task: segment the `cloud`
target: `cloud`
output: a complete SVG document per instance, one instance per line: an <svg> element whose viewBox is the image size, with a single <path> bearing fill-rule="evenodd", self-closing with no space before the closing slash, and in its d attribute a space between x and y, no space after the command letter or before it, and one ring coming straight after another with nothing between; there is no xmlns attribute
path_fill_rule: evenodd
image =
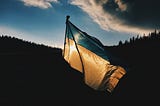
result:
<svg viewBox="0 0 160 106"><path fill-rule="evenodd" d="M53 47L57 47L61 48L63 47L62 43L63 45L63 42L58 42L60 41L59 38L54 38L54 39L52 38L53 36L48 37L44 36L36 36L36 34L28 32L27 31L14 28L6 26L4 26L0 25L0 36L9 36L14 37L25 40L25 41L34 42L34 43L47 45ZM61 35L61 34L62 33L58 34Z"/></svg>
<svg viewBox="0 0 160 106"><path fill-rule="evenodd" d="M160 15L158 14L158 10L160 10L160 6L157 5L159 4L158 0L153 0L157 2L156 3L154 2L151 3L146 1L146 0L113 0L70 0L70 4L78 6L80 8L90 16L93 20L95 22L103 29L109 31L116 31L132 33L147 33L151 31L156 28L156 29L160 28Z"/></svg>
<svg viewBox="0 0 160 106"><path fill-rule="evenodd" d="M122 0L115 0L115 2L118 6L117 10L124 11L128 10L127 9L127 4L123 3Z"/></svg>
<svg viewBox="0 0 160 106"><path fill-rule="evenodd" d="M59 3L59 1L57 0L22 0L20 1L24 2L25 7L26 6L29 6L38 7L42 9L46 9L52 7L51 3Z"/></svg>
<svg viewBox="0 0 160 106"><path fill-rule="evenodd" d="M35 37L31 34L22 30L19 30L11 27L1 26L0 27L0 36L3 35L14 37L27 40L30 41L31 40L35 41Z"/></svg>

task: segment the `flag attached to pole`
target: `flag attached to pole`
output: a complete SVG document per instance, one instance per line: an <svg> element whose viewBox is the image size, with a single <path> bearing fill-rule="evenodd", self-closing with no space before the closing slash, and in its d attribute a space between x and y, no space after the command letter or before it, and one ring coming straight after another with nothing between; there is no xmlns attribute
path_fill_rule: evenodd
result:
<svg viewBox="0 0 160 106"><path fill-rule="evenodd" d="M121 66L115 66L110 64L109 59L106 53L106 51L103 47L103 45L99 40L94 37L93 37L82 31L74 25L69 21L69 16L67 16L66 23L66 27L64 48L63 55L65 60L69 63L71 67L84 74L84 80L87 85L96 90L106 90L110 92L114 91L113 90L116 86L121 78L126 72Z"/></svg>

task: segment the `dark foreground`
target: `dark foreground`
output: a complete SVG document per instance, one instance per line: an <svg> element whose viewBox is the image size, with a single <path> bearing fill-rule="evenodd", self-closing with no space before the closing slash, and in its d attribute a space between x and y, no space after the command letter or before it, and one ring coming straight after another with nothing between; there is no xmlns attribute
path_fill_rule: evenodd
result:
<svg viewBox="0 0 160 106"><path fill-rule="evenodd" d="M105 106L110 105L115 106L119 105L126 106L134 105L133 106L149 104L147 105L154 105L160 104L158 100L160 92L159 81L159 66L160 52L158 51L160 46L155 45L145 46L133 46L110 47L106 47L111 53L125 61L128 65L129 69L128 73L121 79L119 83L115 89L112 93L105 92L95 91L90 88L83 83L83 76L78 72L72 69L64 60L62 56L62 49L52 48L46 47L42 45L37 45L19 41L17 44L14 40L4 40L4 39L0 41L0 79L0 106L64 106Z"/></svg>

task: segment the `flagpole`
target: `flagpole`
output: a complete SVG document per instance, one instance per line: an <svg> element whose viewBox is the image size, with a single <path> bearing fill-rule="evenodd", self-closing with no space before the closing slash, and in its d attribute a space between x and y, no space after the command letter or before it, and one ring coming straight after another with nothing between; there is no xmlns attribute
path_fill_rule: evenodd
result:
<svg viewBox="0 0 160 106"><path fill-rule="evenodd" d="M69 20L70 16L68 14L66 17L66 25L65 34L64 43L63 56L65 55L65 48L66 42L67 30L67 21Z"/></svg>
<svg viewBox="0 0 160 106"><path fill-rule="evenodd" d="M84 76L85 76L84 66L83 62L82 57L77 46L77 44L72 32L70 28L70 25L69 27L68 25L69 28L68 28L71 33L71 34L73 38L73 40L75 44L75 46L79 55L82 66L82 71ZM66 25L69 21L70 16L67 16L66 19ZM85 78L86 77L84 77L84 78Z"/></svg>

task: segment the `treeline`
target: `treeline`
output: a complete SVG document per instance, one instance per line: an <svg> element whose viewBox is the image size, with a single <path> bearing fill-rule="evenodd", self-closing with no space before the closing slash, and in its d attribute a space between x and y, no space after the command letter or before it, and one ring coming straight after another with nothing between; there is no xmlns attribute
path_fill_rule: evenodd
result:
<svg viewBox="0 0 160 106"><path fill-rule="evenodd" d="M153 104L157 102L158 104L157 96L160 94L159 89L160 89L158 85L159 81L158 82L159 74L159 62L158 62L160 58L160 32L155 31L148 34L150 35L147 36L139 36L130 38L130 40L123 43L120 40L119 45L115 46L106 47L106 51L107 50L114 56L116 57L112 58L111 56L111 63L123 66L127 71L127 73L124 78L124 80L121 80L121 84L122 90L118 89L123 96L121 96L122 98L126 96L125 100L130 101L130 103L135 103L134 105L140 104L147 103Z"/></svg>
<svg viewBox="0 0 160 106"><path fill-rule="evenodd" d="M61 49L53 47L51 47L47 45L34 43L35 42L28 41L14 37L9 36L5 35L1 35L0 38L0 52L17 52L22 51L20 52L24 51L22 52L31 51L33 52L34 50L35 52L42 51L40 52L47 51L53 51L53 48L55 53L55 50L61 51Z"/></svg>
<svg viewBox="0 0 160 106"><path fill-rule="evenodd" d="M133 38L127 43L123 43L117 46L106 46L106 50L110 52L115 58L111 57L113 65L115 64L123 66L128 69L126 74L120 81L115 89L113 93L102 92L96 91L85 85L83 81L83 76L79 72L72 69L69 65L63 58L62 54L62 50L58 48L52 48L44 45L38 44L20 39L14 37L4 36L0 36L0 83L1 87L0 94L0 104L2 103L6 106L18 105L33 106L37 106L56 105L63 106L82 105L103 106L110 105L115 106L119 105L128 106L132 103L132 105L144 105L144 103L155 105L155 104L159 103L159 99L157 98L160 94L159 90L160 88L158 84L159 82L159 63L160 53L159 49L160 45L160 33L153 32L148 36Z"/></svg>
<svg viewBox="0 0 160 106"><path fill-rule="evenodd" d="M88 91L93 92L89 87L86 87L79 72L72 69L64 59L62 55L62 50L59 48L54 48L39 44L38 44L13 37L5 36L1 36L0 39L0 106L11 106L16 105L16 106L20 105L31 106L46 106L51 105L55 106L57 104L60 106L66 106L75 105L78 103L82 104L82 105L87 103L83 102L83 99L88 101L89 95Z"/></svg>
<svg viewBox="0 0 160 106"><path fill-rule="evenodd" d="M120 58L125 61L127 65L131 65L134 66L135 64L138 65L145 65L151 62L152 61L154 61L158 58L160 57L160 53L159 49L160 45L160 32L157 32L155 29L155 31L150 33L146 36L139 36L130 38L130 40L128 41L126 40L123 44L121 40L119 43L119 45L115 46L111 46L107 47L107 46L105 47L110 53L111 54L119 58ZM154 62L149 65L155 66L153 65L157 64ZM148 62L149 60L150 62ZM122 63L121 61L120 63Z"/></svg>
<svg viewBox="0 0 160 106"><path fill-rule="evenodd" d="M158 43L159 40L160 42L160 30L159 33L156 29L155 31L150 33L146 36L145 34L142 36L137 35L137 37L134 37L133 35L133 37L128 40L130 41L126 40L125 41L124 43L121 41L120 40L118 46L122 46L126 45L124 46L129 45L139 45L144 43L145 42L149 44Z"/></svg>

